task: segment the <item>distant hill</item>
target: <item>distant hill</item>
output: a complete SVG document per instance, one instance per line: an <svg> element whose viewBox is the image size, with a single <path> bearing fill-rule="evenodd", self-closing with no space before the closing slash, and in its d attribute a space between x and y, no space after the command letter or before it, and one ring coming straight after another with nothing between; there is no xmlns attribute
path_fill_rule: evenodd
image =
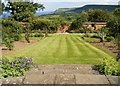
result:
<svg viewBox="0 0 120 86"><path fill-rule="evenodd" d="M57 9L54 13L57 13L68 12L74 9L75 8L61 8Z"/></svg>
<svg viewBox="0 0 120 86"><path fill-rule="evenodd" d="M84 10L86 11L90 9L101 9L109 11L112 11L116 8L120 7L120 5L84 5L86 6L75 8L60 8L55 11L55 14L64 13L62 12L67 13L78 13Z"/></svg>

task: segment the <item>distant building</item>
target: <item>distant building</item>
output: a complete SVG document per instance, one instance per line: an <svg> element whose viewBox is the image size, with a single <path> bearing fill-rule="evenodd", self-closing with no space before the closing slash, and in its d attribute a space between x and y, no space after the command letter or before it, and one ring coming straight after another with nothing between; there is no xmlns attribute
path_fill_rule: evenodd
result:
<svg viewBox="0 0 120 86"><path fill-rule="evenodd" d="M84 26L85 28L89 28L93 30L97 30L107 25L107 22L84 22Z"/></svg>

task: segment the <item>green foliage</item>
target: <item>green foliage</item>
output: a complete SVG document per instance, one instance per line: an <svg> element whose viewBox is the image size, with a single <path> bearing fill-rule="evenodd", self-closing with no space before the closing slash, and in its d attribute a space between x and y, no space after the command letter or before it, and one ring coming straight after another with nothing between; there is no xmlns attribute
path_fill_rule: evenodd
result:
<svg viewBox="0 0 120 86"><path fill-rule="evenodd" d="M90 37L92 38L101 38L96 34L92 36Z"/></svg>
<svg viewBox="0 0 120 86"><path fill-rule="evenodd" d="M2 15L3 11L5 6L3 2L2 4L0 0L0 15Z"/></svg>
<svg viewBox="0 0 120 86"><path fill-rule="evenodd" d="M13 36L12 36L15 40L19 40L21 36L21 34L23 31L22 27L21 27L21 25L19 24L19 22L13 20L5 19L2 21L3 32L7 32L7 34L9 33L9 34L12 34ZM15 35L15 38L14 35ZM8 29L9 28L9 30ZM16 37L18 37L16 38ZM16 36L17 35L17 36Z"/></svg>
<svg viewBox="0 0 120 86"><path fill-rule="evenodd" d="M116 8L114 11L114 15L120 17L120 8Z"/></svg>
<svg viewBox="0 0 120 86"><path fill-rule="evenodd" d="M84 12L81 12L79 16L76 20L72 22L71 27L72 28L78 29L82 27L83 27L83 23L86 21L89 21L87 20L88 16L87 13L83 11Z"/></svg>
<svg viewBox="0 0 120 86"><path fill-rule="evenodd" d="M34 37L43 37L45 36L41 33L36 33L35 32Z"/></svg>
<svg viewBox="0 0 120 86"><path fill-rule="evenodd" d="M36 11L37 10L41 10L42 8L42 11L45 7L41 4L30 2L8 2L5 8L5 11L7 11L11 13L12 14L12 18L13 18L17 21L22 21L27 22L31 20L32 20L33 15Z"/></svg>
<svg viewBox="0 0 120 86"><path fill-rule="evenodd" d="M4 34L3 38L2 42L3 40L3 42L9 50L12 50L14 46L14 45L13 42L14 44L14 39L10 37L8 36L10 35Z"/></svg>
<svg viewBox="0 0 120 86"><path fill-rule="evenodd" d="M3 26L2 32L2 36L3 40L2 38L3 41L2 41L6 46L6 48L7 46L9 50L13 49L13 45L14 41L16 41L20 40L22 31L23 31L20 25L17 21L10 20L8 19L4 19L2 22L2 28Z"/></svg>
<svg viewBox="0 0 120 86"><path fill-rule="evenodd" d="M67 32L72 33L80 33L80 31L78 30L70 30Z"/></svg>
<svg viewBox="0 0 120 86"><path fill-rule="evenodd" d="M23 12L23 13L27 11L29 11L35 13L37 9L38 10L42 9L42 11L45 7L41 4L30 2L8 2L7 6L5 7L5 11L7 11L12 12L10 13L14 15L15 13L19 13Z"/></svg>
<svg viewBox="0 0 120 86"><path fill-rule="evenodd" d="M111 57L106 57L108 58L104 58L98 66L99 71L104 74L107 75L120 75L119 63L117 62L115 58Z"/></svg>
<svg viewBox="0 0 120 86"><path fill-rule="evenodd" d="M91 37L91 34L87 33L83 36L86 37Z"/></svg>
<svg viewBox="0 0 120 86"><path fill-rule="evenodd" d="M31 31L31 27L30 23L26 22L26 24L25 22L23 26L25 33L25 40L29 43L30 43L29 36Z"/></svg>
<svg viewBox="0 0 120 86"><path fill-rule="evenodd" d="M114 37L110 36L108 36L105 38L107 42L110 42L114 40Z"/></svg>
<svg viewBox="0 0 120 86"><path fill-rule="evenodd" d="M88 17L88 21L99 22L104 22L109 20L111 16L109 12L104 10L98 9L91 9L87 11Z"/></svg>
<svg viewBox="0 0 120 86"><path fill-rule="evenodd" d="M104 27L100 28L102 29L98 29L98 35L100 39L100 43L101 42L105 41L105 38L107 34L108 30L108 28Z"/></svg>
<svg viewBox="0 0 120 86"><path fill-rule="evenodd" d="M112 17L110 21L109 21L107 25L109 28L109 34L115 37L116 36L119 34L120 30L120 17L113 16L115 17Z"/></svg>
<svg viewBox="0 0 120 86"><path fill-rule="evenodd" d="M34 16L31 12L27 11L26 12L16 13L12 16L13 19L17 21L28 22L30 22L33 18Z"/></svg>
<svg viewBox="0 0 120 86"><path fill-rule="evenodd" d="M47 19L36 18L30 23L32 23L33 29L31 30L45 30L45 28L48 28L49 24L49 20Z"/></svg>
<svg viewBox="0 0 120 86"><path fill-rule="evenodd" d="M34 66L34 62L33 64L32 58L18 57L16 58L13 59L15 60L10 61L6 58L2 58L1 63L1 74L2 78L12 77L23 76L27 70L28 72L32 66L33 68Z"/></svg>
<svg viewBox="0 0 120 86"><path fill-rule="evenodd" d="M3 26L2 35L2 39L3 45L4 43L9 50L13 49L13 45L14 39L12 34L11 33L11 28L6 27L5 29Z"/></svg>

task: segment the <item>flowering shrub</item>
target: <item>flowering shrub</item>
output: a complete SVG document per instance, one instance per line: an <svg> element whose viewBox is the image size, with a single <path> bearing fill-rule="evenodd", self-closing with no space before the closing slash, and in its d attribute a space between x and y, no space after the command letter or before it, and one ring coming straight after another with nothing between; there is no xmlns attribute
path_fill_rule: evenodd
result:
<svg viewBox="0 0 120 86"><path fill-rule="evenodd" d="M32 58L18 57L16 58L13 59L15 60L9 61L8 59L4 58L1 60L1 70L2 68L1 72L2 78L10 77L23 76L25 72L30 70L31 67L35 67L34 63L32 62Z"/></svg>
<svg viewBox="0 0 120 86"><path fill-rule="evenodd" d="M100 72L106 75L120 75L119 62L117 62L115 58L111 57L107 58L104 58L98 66L99 72Z"/></svg>

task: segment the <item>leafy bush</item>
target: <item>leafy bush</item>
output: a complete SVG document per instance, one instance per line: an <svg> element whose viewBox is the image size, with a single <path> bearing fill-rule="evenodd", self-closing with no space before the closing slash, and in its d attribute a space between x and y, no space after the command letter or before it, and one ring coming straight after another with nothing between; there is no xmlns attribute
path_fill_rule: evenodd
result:
<svg viewBox="0 0 120 86"><path fill-rule="evenodd" d="M69 30L71 31L67 31L70 33L75 33L75 30Z"/></svg>
<svg viewBox="0 0 120 86"><path fill-rule="evenodd" d="M13 42L14 44L14 40L11 38L7 37L5 38L4 39L4 43L9 50L12 50L14 46Z"/></svg>
<svg viewBox="0 0 120 86"><path fill-rule="evenodd" d="M14 33L13 37L15 41L19 41L20 40L22 36L20 34L16 33Z"/></svg>
<svg viewBox="0 0 120 86"><path fill-rule="evenodd" d="M87 33L83 36L86 37L90 37L92 36L88 33Z"/></svg>
<svg viewBox="0 0 120 86"><path fill-rule="evenodd" d="M14 40L12 36L12 34L11 36L8 32L10 31L7 32L3 30L2 35L2 43L6 45L6 47L10 50L12 50L14 46L13 47L14 43L13 45L14 41Z"/></svg>
<svg viewBox="0 0 120 86"><path fill-rule="evenodd" d="M4 29L3 31L8 33L6 34L8 34L9 32L10 36L11 34L15 41L16 41L20 40L21 36L22 31L23 33L23 29L22 29L20 24L18 23L20 22L10 20L8 19L4 19L2 23L2 25Z"/></svg>
<svg viewBox="0 0 120 86"><path fill-rule="evenodd" d="M106 37L106 41L109 42L113 41L114 39L114 37L110 36L111 37Z"/></svg>
<svg viewBox="0 0 120 86"><path fill-rule="evenodd" d="M36 33L35 32L34 37L43 37L44 35L40 33Z"/></svg>
<svg viewBox="0 0 120 86"><path fill-rule="evenodd" d="M101 38L97 35L93 35L93 36L90 37L92 38Z"/></svg>
<svg viewBox="0 0 120 86"><path fill-rule="evenodd" d="M80 29L80 33L85 33L86 32L85 29Z"/></svg>
<svg viewBox="0 0 120 86"><path fill-rule="evenodd" d="M80 33L80 30L70 30L67 32L72 33Z"/></svg>
<svg viewBox="0 0 120 86"><path fill-rule="evenodd" d="M31 33L29 36L30 37L34 37L34 34Z"/></svg>
<svg viewBox="0 0 120 86"><path fill-rule="evenodd" d="M1 61L1 72L2 78L10 77L23 76L25 72L30 70L31 67L34 67L34 65L32 61L32 58L18 57L19 58L14 58L14 60L13 61L9 61L7 58L3 58Z"/></svg>
<svg viewBox="0 0 120 86"><path fill-rule="evenodd" d="M98 68L99 72L107 75L120 75L119 63L117 62L115 58L111 57L107 58L104 58L98 66Z"/></svg>

